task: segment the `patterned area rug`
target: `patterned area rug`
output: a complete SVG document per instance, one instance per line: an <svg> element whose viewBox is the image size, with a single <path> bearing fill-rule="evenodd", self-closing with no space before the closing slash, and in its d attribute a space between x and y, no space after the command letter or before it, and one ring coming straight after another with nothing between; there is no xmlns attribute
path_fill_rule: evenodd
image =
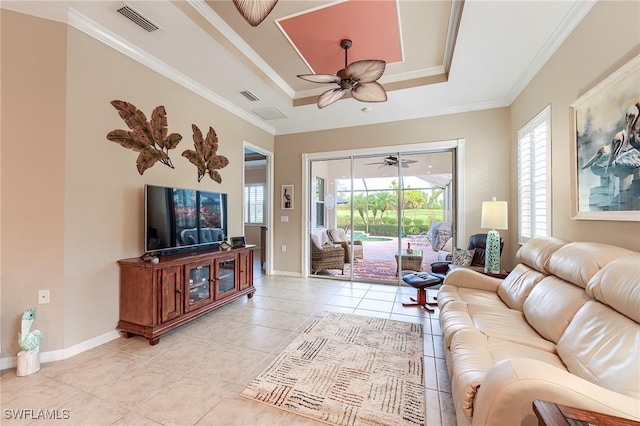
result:
<svg viewBox="0 0 640 426"><path fill-rule="evenodd" d="M370 317L325 312L318 315L259 376L247 386L242 395L287 411L336 425L425 425L425 401L423 359L423 334L422 325Z"/></svg>

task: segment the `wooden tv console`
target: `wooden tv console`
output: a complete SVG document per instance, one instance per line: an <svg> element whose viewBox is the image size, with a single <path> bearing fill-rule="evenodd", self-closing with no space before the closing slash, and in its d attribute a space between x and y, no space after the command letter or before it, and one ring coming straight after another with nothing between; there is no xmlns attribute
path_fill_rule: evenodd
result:
<svg viewBox="0 0 640 426"><path fill-rule="evenodd" d="M143 261L139 258L123 259L118 261L120 269L120 315L117 329L121 331L124 337L139 335L146 337L151 345L158 344L161 335L167 332L245 295L251 298L255 292L253 284L253 253L255 246L250 245L241 248L200 251L159 257L159 263Z"/></svg>

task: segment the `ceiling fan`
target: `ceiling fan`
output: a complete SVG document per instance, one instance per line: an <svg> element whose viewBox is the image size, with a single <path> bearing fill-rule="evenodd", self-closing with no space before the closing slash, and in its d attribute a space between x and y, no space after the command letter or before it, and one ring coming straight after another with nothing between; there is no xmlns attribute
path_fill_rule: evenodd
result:
<svg viewBox="0 0 640 426"><path fill-rule="evenodd" d="M382 60L365 60L357 61L347 65L347 51L352 45L352 40L345 39L340 42L341 47L345 52L345 65L344 69L339 70L336 75L328 74L310 74L296 75L300 78L315 83L335 83L340 87L329 90L320 95L317 102L318 108L323 108L335 102L343 97L350 92L354 99L364 102L383 102L387 100L387 96L386 92L381 84L377 82L384 72L386 66L386 62Z"/></svg>
<svg viewBox="0 0 640 426"><path fill-rule="evenodd" d="M268 15L275 6L278 0L233 0L234 4L240 13L249 24L255 27L261 23Z"/></svg>
<svg viewBox="0 0 640 426"><path fill-rule="evenodd" d="M411 164L418 162L417 160L403 159L399 161L397 156L388 156L383 159L383 161L379 162L369 163L365 163L365 165L379 165L379 168L382 167L388 166L397 167L400 163L402 168L408 168L410 163Z"/></svg>

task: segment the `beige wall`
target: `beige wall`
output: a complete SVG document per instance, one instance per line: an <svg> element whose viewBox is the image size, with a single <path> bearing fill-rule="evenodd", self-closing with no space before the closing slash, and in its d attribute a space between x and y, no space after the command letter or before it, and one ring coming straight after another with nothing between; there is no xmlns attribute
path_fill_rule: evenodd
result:
<svg viewBox="0 0 640 426"><path fill-rule="evenodd" d="M66 47L67 27L61 24L27 17L3 10L1 18L2 44L2 161L1 165L2 183L2 259L2 307L1 320L2 336L1 349L2 357L15 355L18 351L17 338L22 312L34 306L38 306L37 319L34 326L43 332L42 351L62 348L64 336L63 323L64 278L65 116ZM50 289L51 304L37 305L39 289Z"/></svg>
<svg viewBox="0 0 640 426"><path fill-rule="evenodd" d="M61 24L3 11L2 87L13 87L6 99L3 91L2 221L2 357L15 356L18 318L22 311L36 303L38 289L51 288L51 305L39 305L39 314L35 324L43 333L42 351L66 348L114 331L118 319L118 259L143 255L143 188L146 183L224 192L229 195L230 235L240 235L242 227L242 206L243 140L273 152L274 137L80 32ZM164 105L167 111L169 131L180 133L184 139L170 154L175 170L158 163L139 176L136 167L136 153L106 139L108 131L128 128L109 102L115 99L125 100L137 106L149 117L156 106ZM219 185L205 176L198 184L196 169L180 153L193 147L191 123L197 124L205 134L211 125L217 133L220 145L218 153L229 157L230 165L221 171L223 182ZM6 113L10 100L12 107L11 116Z"/></svg>
<svg viewBox="0 0 640 426"><path fill-rule="evenodd" d="M517 182L517 131L547 105L551 103L552 139L552 232L554 236L571 241L592 241L616 245L640 252L640 222L593 221L570 219L571 178L570 167L572 160L570 154L569 105L584 93L631 58L640 53L640 31L637 23L640 12L640 2L624 2L598 2L565 42L511 106L511 160L512 164L511 181ZM511 187L511 198L517 200L517 188L514 183ZM515 211L511 209L511 223L515 223Z"/></svg>
<svg viewBox="0 0 640 426"><path fill-rule="evenodd" d="M302 154L307 153L342 151L348 147L354 149L372 147L388 147L391 152L394 145L400 145L442 141L465 138L465 179L464 183L465 227L461 232L467 236L480 231L480 209L482 201L489 200L494 196L501 200L510 200L510 169L509 112L508 107L490 110L366 126L298 134L277 136L275 146L275 188L292 183L296 185L296 201L294 210L281 210L279 203L274 206L275 223L274 242L274 270L301 273L302 209L301 189L302 183ZM507 254L513 245L508 230L500 233L505 237L505 249ZM287 214L290 222L284 223L279 221L279 216ZM283 244L287 246L287 253L282 253L280 249Z"/></svg>

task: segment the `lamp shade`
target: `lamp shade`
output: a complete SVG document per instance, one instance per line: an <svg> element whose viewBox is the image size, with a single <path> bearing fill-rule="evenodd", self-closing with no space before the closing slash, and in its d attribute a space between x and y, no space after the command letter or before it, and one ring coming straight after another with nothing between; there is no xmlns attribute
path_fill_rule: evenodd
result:
<svg viewBox="0 0 640 426"><path fill-rule="evenodd" d="M486 201L482 203L481 222L481 228L494 229L501 229L505 230L508 229L508 207L506 201Z"/></svg>

